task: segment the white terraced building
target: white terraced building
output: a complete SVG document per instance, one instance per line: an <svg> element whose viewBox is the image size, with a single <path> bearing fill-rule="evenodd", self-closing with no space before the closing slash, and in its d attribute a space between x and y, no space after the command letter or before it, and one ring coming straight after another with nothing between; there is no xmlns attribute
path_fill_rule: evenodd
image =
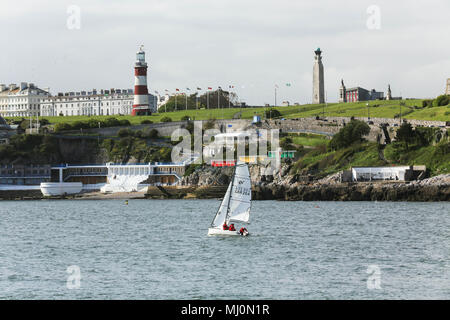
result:
<svg viewBox="0 0 450 320"><path fill-rule="evenodd" d="M57 116L61 115L66 116L93 115L131 115L134 98L134 94L132 89L121 89L101 90L98 93L95 89L90 92L83 91L79 92L60 93L56 96L48 97L41 102L41 116ZM152 112L156 111L155 104L155 97L149 94L149 102Z"/></svg>
<svg viewBox="0 0 450 320"><path fill-rule="evenodd" d="M21 117L36 116L40 115L40 104L42 100L49 96L49 88L41 89L37 87L32 83L21 82L19 86L15 84L9 84L8 86L4 84L0 84L0 116L5 117Z"/></svg>

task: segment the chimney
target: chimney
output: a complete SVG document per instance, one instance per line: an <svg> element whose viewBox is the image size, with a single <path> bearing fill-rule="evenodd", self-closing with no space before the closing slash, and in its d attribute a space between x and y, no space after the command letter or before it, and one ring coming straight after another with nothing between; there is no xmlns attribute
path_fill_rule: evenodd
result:
<svg viewBox="0 0 450 320"><path fill-rule="evenodd" d="M4 91L6 89L6 85L4 84L0 84L0 92Z"/></svg>

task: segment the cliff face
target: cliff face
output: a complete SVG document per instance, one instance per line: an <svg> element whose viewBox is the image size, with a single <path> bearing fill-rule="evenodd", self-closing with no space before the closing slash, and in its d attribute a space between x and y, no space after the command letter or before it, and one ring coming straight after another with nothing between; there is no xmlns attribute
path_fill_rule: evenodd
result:
<svg viewBox="0 0 450 320"><path fill-rule="evenodd" d="M20 164L50 164L69 163L73 164L88 163L104 163L106 159L104 151L99 145L99 140L90 138L90 139L67 136L69 137L57 137L49 135L15 135L8 144L0 146L0 163L9 164L9 163Z"/></svg>
<svg viewBox="0 0 450 320"><path fill-rule="evenodd" d="M61 163L80 164L102 164L108 161L106 152L98 146L98 141L94 139L66 139L58 138L58 149Z"/></svg>
<svg viewBox="0 0 450 320"><path fill-rule="evenodd" d="M290 165L283 165L279 173L272 174L269 168L253 164L250 168L252 183L252 197L256 200L281 200L322 201L437 201L450 201L450 174L442 175L419 181L404 183L373 182L357 183L339 183L340 172L319 180L313 181L313 177L293 175L289 175ZM226 186L229 182L234 168L213 168L208 166L203 168L199 168L192 174L183 178L179 184L180 186L189 187Z"/></svg>

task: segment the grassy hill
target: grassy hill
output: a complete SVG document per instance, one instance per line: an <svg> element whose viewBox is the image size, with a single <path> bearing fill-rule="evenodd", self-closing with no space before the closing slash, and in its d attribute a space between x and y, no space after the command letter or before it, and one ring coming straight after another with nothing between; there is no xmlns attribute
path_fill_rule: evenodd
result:
<svg viewBox="0 0 450 320"><path fill-rule="evenodd" d="M231 119L239 114L241 119L250 119L255 115L259 115L263 116L264 112L267 108L226 108L222 109L213 109L185 110L173 112L162 112L147 116L134 117L129 115L123 116L113 116L120 120L125 119L129 120L131 124L140 124L141 121L148 119L154 122L160 122L161 118L166 116L175 121L181 120L184 116L188 116L195 120L220 119ZM357 102L355 103L330 103L326 105L320 104L313 105L313 104L283 107L274 107L280 112L282 117L287 119L295 118L321 116L368 117L368 109L365 102ZM406 104L402 108L402 117L408 119L445 121L450 121L450 106L422 108L422 99L415 99L413 100L401 100ZM395 100L387 101L384 100L380 101L369 101L369 107L370 117L389 118L399 117L400 111L400 100ZM84 121L90 119L99 119L103 120L111 116L57 116L55 117L43 117L53 124L62 122L71 123L78 121ZM17 120L20 118L13 118Z"/></svg>

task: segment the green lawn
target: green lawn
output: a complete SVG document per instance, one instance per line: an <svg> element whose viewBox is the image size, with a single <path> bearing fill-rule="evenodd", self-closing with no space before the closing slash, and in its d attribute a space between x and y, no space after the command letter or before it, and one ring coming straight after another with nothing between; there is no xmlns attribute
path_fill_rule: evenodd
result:
<svg viewBox="0 0 450 320"><path fill-rule="evenodd" d="M314 146L324 145L328 145L326 144L330 141L326 136L315 134L295 134L293 133L288 135L292 140L293 143L297 145L309 146L316 147Z"/></svg>
<svg viewBox="0 0 450 320"><path fill-rule="evenodd" d="M294 118L311 117L320 116L367 117L369 112L371 117L392 118L400 114L400 105L398 100L387 101L369 101L369 110L366 105L367 102L345 103L330 103L326 106L322 105L308 105L281 107L274 108L279 110L283 118L289 119ZM137 117L129 115L125 116L112 116L118 119L127 119L133 124L139 124L143 119L148 119L154 122L159 122L162 117L166 116L170 117L173 121L179 121L182 117L187 115L196 120L205 120L213 118L218 119L231 119L235 115L241 111L241 119L250 119L256 114L262 116L267 108L226 108L222 109L185 110L174 112L162 112L154 114L150 116L141 116ZM428 108L422 109L413 108L414 106L421 107L422 103L421 98L416 100L402 100L406 104L402 109L402 117L409 119L444 121L450 121L450 106ZM57 116L55 117L42 117L47 119L52 123L65 122L69 123L91 119L105 119L111 116Z"/></svg>

